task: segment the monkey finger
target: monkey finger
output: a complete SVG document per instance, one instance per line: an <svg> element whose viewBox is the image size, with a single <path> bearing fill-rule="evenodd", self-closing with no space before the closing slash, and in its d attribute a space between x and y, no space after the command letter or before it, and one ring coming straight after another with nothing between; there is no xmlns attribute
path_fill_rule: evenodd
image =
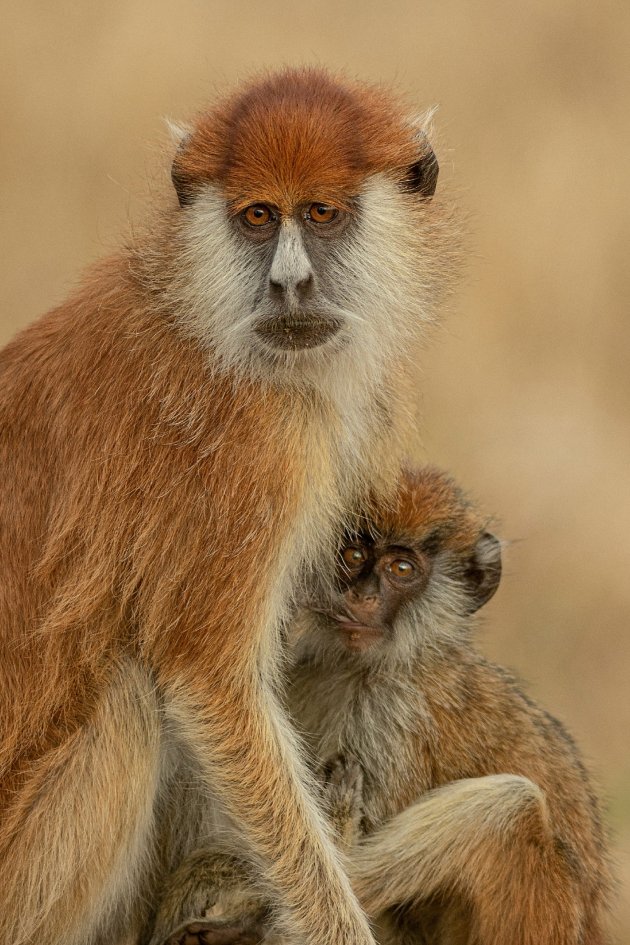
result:
<svg viewBox="0 0 630 945"><path fill-rule="evenodd" d="M347 810L348 813L359 810L362 806L363 798L363 769L357 760L349 756L339 754L329 759L323 767L325 781L324 794L329 807L335 810Z"/></svg>

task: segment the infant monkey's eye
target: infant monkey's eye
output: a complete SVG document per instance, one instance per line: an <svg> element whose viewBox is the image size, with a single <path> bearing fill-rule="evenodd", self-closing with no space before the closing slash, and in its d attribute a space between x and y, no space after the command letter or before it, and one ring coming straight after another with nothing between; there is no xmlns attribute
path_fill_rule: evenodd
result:
<svg viewBox="0 0 630 945"><path fill-rule="evenodd" d="M387 570L391 572L394 576L401 578L409 578L415 574L416 569L413 563L406 559L396 559L387 565Z"/></svg>
<svg viewBox="0 0 630 945"><path fill-rule="evenodd" d="M347 546L342 551L342 558L344 563L348 569L355 569L361 567L367 560L367 553L364 548L357 546Z"/></svg>

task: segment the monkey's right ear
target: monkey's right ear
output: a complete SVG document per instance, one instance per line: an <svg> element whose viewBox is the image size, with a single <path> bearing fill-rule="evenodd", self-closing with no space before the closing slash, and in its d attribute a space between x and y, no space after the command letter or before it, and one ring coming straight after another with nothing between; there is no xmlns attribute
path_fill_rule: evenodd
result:
<svg viewBox="0 0 630 945"><path fill-rule="evenodd" d="M181 207L192 204L194 194L187 176L181 168L180 161L185 147L192 134L193 130L191 126L174 122L169 119L164 119L171 137L177 148L171 169L171 178Z"/></svg>
<svg viewBox="0 0 630 945"><path fill-rule="evenodd" d="M192 126L187 124L174 121L168 117L163 119L173 143L178 149L191 137L193 130Z"/></svg>
<svg viewBox="0 0 630 945"><path fill-rule="evenodd" d="M407 173L404 179L404 183L407 189L424 197L429 200L434 194L437 186L437 181L439 170L437 159L431 147L427 143L425 154L416 162L407 169Z"/></svg>
<svg viewBox="0 0 630 945"><path fill-rule="evenodd" d="M488 601L495 594L500 582L502 568L501 551L501 543L495 536L485 530L478 540L472 555L466 566L464 577L468 592L469 607L467 611L470 615L475 612Z"/></svg>

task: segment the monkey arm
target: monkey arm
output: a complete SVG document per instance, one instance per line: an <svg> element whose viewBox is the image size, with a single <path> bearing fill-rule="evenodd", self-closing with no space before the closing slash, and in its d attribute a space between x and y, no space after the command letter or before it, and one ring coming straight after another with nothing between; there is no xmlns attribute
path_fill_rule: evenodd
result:
<svg viewBox="0 0 630 945"><path fill-rule="evenodd" d="M152 809L161 774L160 729L158 721L161 710L151 676L127 658L114 664L93 713L72 734L25 769L13 802L3 812L0 852L0 942L16 944L79 945L86 941L85 930L108 928L112 943L133 932L137 934L143 921L148 890L144 882L137 883L146 850L151 848L153 830ZM102 888L107 883L109 902L103 903ZM131 908L117 909L117 903L132 903Z"/></svg>
<svg viewBox="0 0 630 945"><path fill-rule="evenodd" d="M186 514L182 515L182 493L175 497L178 515L161 505L160 540L153 543L153 558L143 563L143 581L135 600L137 619L146 634L142 647L143 656L154 669L177 735L194 759L208 792L216 794L242 835L244 854L251 860L267 898L277 904L278 924L292 937L314 945L366 945L372 941L367 920L362 914L333 843L328 825L317 807L314 788L303 765L292 726L273 692L272 680L279 673L277 628L283 615L287 563L297 540L287 524L291 494L286 478L277 494L261 493L260 469L252 465L243 476L235 495L226 490L209 508L207 521L199 521L216 480L215 469L194 470L194 480L186 467ZM220 541L211 557L207 545L222 523L235 518L246 525L231 539L238 552L227 572ZM172 547L178 547L181 561L170 575L170 587L164 580L164 561ZM269 516L283 541L271 540ZM164 520L175 522L173 535L164 526ZM191 535L190 522L197 517L197 528ZM171 622L165 634L165 615Z"/></svg>
<svg viewBox="0 0 630 945"><path fill-rule="evenodd" d="M178 714L181 735L194 755L204 782L211 786L238 827L245 843L244 849L261 877L261 887L269 899L281 902L279 924L288 932L298 928L304 942L346 942L348 915L344 913L343 901L355 898L342 870L325 819L304 786L309 780L290 729L272 695L251 679L225 707L231 693L210 687L198 694L200 700L191 706L189 697L184 699L181 692L170 696L171 711ZM353 934L359 935L360 926L357 922ZM366 919L363 931L369 935ZM311 871L318 869L317 880Z"/></svg>
<svg viewBox="0 0 630 945"><path fill-rule="evenodd" d="M579 908L570 864L557 848L550 830L546 802L539 788L526 778L504 774L458 781L428 793L353 849L350 872L358 896L372 917L402 903L418 903L441 892L455 891L472 905L474 940L485 943L509 942L513 945L575 945L582 941ZM591 945L599 945L600 939L586 940Z"/></svg>
<svg viewBox="0 0 630 945"><path fill-rule="evenodd" d="M359 840L363 813L363 771L359 762L340 754L328 760L324 765L324 784L322 800L340 850L348 854Z"/></svg>

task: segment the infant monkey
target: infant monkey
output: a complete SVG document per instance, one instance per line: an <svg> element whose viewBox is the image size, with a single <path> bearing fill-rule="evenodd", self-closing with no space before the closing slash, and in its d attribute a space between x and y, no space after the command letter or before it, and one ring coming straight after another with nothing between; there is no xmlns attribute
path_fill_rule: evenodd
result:
<svg viewBox="0 0 630 945"><path fill-rule="evenodd" d="M380 943L443 945L601 945L609 876L597 803L575 745L558 721L524 695L509 674L477 654L471 638L472 615L497 591L501 572L501 545L452 481L439 471L429 468L405 474L395 507L376 510L362 533L347 538L340 550L335 593L305 609L296 621L294 655L286 697L290 711L304 737L314 770L329 769L324 793L335 829L343 835L355 890L374 921ZM167 931L216 901L219 887L243 883L243 872L235 859L202 851L172 876L156 925ZM169 942L259 942L265 934L264 908L258 899L251 908L252 923L244 906L238 919L187 927L172 937Z"/></svg>

